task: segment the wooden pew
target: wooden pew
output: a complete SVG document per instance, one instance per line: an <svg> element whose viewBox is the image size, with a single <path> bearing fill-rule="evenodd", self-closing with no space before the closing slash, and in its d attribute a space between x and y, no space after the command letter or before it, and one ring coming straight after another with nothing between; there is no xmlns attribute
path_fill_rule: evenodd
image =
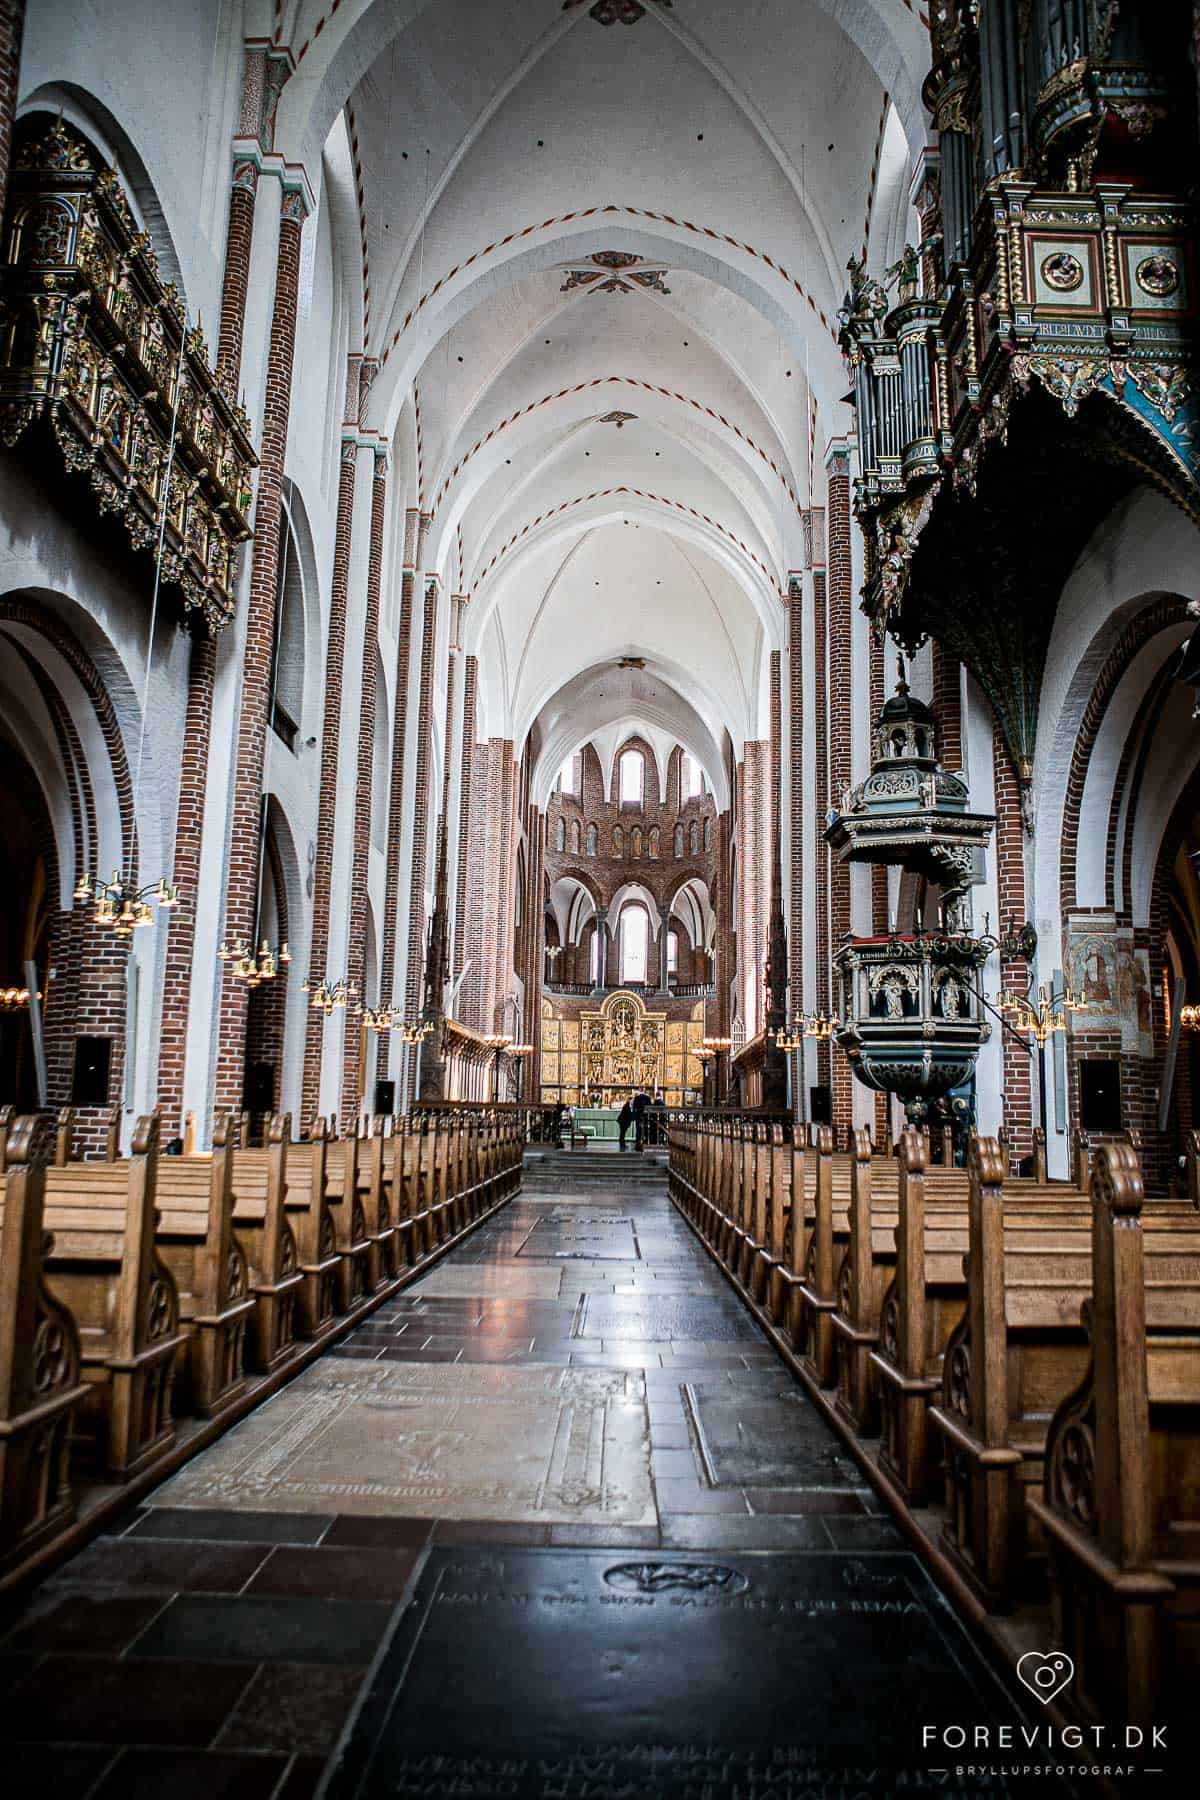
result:
<svg viewBox="0 0 1200 1800"><path fill-rule="evenodd" d="M89 1401L81 1411L80 1431L91 1436L93 1453L113 1479L127 1480L149 1465L173 1443L172 1392L177 1357L185 1342L175 1281L155 1246L159 1121L153 1114L138 1120L130 1163L118 1172L121 1184L97 1205L87 1188L106 1165L78 1165L62 1171L44 1215L56 1241L45 1265L50 1292L73 1313L79 1329L82 1372L90 1387Z"/></svg>
<svg viewBox="0 0 1200 1800"><path fill-rule="evenodd" d="M274 1115L268 1125L266 1151L233 1150L234 1227L247 1259L250 1289L255 1299L255 1313L249 1336L248 1365L260 1373L269 1373L293 1357L297 1348L297 1306L304 1279L296 1236L287 1214L288 1161L291 1136L291 1115Z"/></svg>
<svg viewBox="0 0 1200 1800"><path fill-rule="evenodd" d="M1146 1729L1169 1713L1183 1719L1193 1710L1200 1652L1200 1293L1194 1286L1147 1281L1143 1191L1138 1161L1129 1146L1111 1143L1098 1148L1093 1186L1093 1288L1087 1312L1092 1358L1081 1384L1058 1407L1048 1433L1043 1491L1028 1502L1050 1543L1054 1576L1055 1638L1075 1661L1074 1698L1093 1718L1123 1718Z"/></svg>
<svg viewBox="0 0 1200 1800"><path fill-rule="evenodd" d="M158 1253L171 1272L179 1294L181 1319L190 1332L187 1358L179 1373L186 1376L185 1390L178 1398L181 1408L209 1418L235 1404L246 1388L246 1333L255 1308L246 1256L234 1230L232 1116L224 1113L215 1123L211 1161L197 1167L175 1157L159 1159L156 1192L158 1219L155 1240Z"/></svg>
<svg viewBox="0 0 1200 1800"><path fill-rule="evenodd" d="M372 1267L374 1244L368 1233L365 1208L358 1181L360 1144L358 1119L350 1118L344 1136L325 1156L324 1197L335 1227L335 1242L339 1260L337 1275L337 1311L348 1312L373 1289Z"/></svg>
<svg viewBox="0 0 1200 1800"><path fill-rule="evenodd" d="M880 1463L909 1505L923 1504L937 1485L938 1441L928 1412L943 1384L943 1359L951 1337L966 1309L968 1295L962 1260L969 1246L969 1209L958 1202L930 1205L926 1191L923 1141L907 1132L902 1142L901 1186L895 1235L895 1271L881 1306L879 1345L870 1357L879 1375L882 1432ZM1045 1258L1040 1271L1034 1266L1033 1283L1070 1285L1080 1279L1077 1251L1086 1256L1090 1201L1070 1189L1048 1192L1029 1183L1012 1181L1005 1195L1005 1248ZM1185 1236L1194 1229L1194 1215L1179 1203L1164 1200L1153 1205L1156 1229Z"/></svg>
<svg viewBox="0 0 1200 1800"><path fill-rule="evenodd" d="M81 1376L80 1336L70 1311L50 1294L44 1275L44 1175L49 1146L47 1129L35 1115L14 1120L10 1112L5 1121L6 1175L0 1236L0 1574L14 1568L64 1531L76 1516L70 1483L69 1453L73 1419L89 1391Z"/></svg>

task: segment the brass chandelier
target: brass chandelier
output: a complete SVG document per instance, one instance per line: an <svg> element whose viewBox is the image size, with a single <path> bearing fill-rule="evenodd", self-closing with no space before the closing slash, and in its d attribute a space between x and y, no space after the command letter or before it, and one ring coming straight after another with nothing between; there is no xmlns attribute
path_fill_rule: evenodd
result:
<svg viewBox="0 0 1200 1800"><path fill-rule="evenodd" d="M74 891L73 898L77 904L94 904L93 919L96 924L112 929L117 936L130 937L135 929L152 925L155 920L155 906L166 911L179 904L179 889L162 876L155 882L139 889L120 869L115 869L110 880L105 881L87 873L82 875Z"/></svg>

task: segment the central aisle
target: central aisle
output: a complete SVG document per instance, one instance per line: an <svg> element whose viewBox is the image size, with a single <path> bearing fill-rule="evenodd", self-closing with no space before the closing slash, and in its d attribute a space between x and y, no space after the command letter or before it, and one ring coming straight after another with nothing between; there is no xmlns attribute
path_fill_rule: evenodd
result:
<svg viewBox="0 0 1200 1800"><path fill-rule="evenodd" d="M1019 1718L841 1450L669 1203L658 1159L530 1153L524 1194L431 1272L155 1493L122 1533L99 1540L43 1586L0 1646L11 1679L3 1714L6 1764L61 1800L159 1794L300 1800L311 1794L378 1796L670 1796L674 1800L784 1800L817 1793L891 1794L897 1783L940 1786L920 1726Z"/></svg>

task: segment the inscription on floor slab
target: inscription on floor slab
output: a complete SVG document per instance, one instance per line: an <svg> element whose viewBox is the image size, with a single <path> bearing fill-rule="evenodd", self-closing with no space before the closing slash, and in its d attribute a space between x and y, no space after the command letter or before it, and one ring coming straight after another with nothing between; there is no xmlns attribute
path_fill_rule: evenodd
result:
<svg viewBox="0 0 1200 1800"><path fill-rule="evenodd" d="M516 1253L523 1258L557 1260L566 1258L635 1261L641 1259L632 1219L610 1214L581 1213L570 1211L556 1211L537 1218Z"/></svg>
<svg viewBox="0 0 1200 1800"><path fill-rule="evenodd" d="M556 1268L512 1268L459 1264L455 1266L441 1265L408 1291L416 1297L499 1296L518 1298L557 1298L560 1289L561 1271Z"/></svg>
<svg viewBox="0 0 1200 1800"><path fill-rule="evenodd" d="M656 1518L651 1487L644 1382L635 1371L378 1363L346 1360L318 1363L155 1493L152 1503L172 1507L217 1507L256 1511L371 1513L555 1523L653 1524Z"/></svg>
<svg viewBox="0 0 1200 1800"><path fill-rule="evenodd" d="M781 1382L774 1393L755 1389L743 1393L731 1392L728 1386L702 1382L684 1385L685 1402L694 1425L704 1471L709 1483L717 1487L850 1488L863 1482L852 1458L845 1454L836 1436L823 1424L800 1391Z"/></svg>
<svg viewBox="0 0 1200 1800"><path fill-rule="evenodd" d="M618 1296L594 1294L586 1296L575 1332L577 1336L611 1339L620 1336L636 1341L660 1341L679 1340L717 1342L762 1341L749 1317L719 1300L670 1296Z"/></svg>
<svg viewBox="0 0 1200 1800"><path fill-rule="evenodd" d="M922 1742L922 1725L1016 1723L1020 1716L996 1686L914 1558L903 1552L852 1559L834 1554L633 1555L619 1552L494 1551L434 1550L413 1603L386 1653L347 1747L328 1777L327 1800L398 1800L468 1794L548 1800L550 1796L624 1796L631 1800L808 1800L942 1787ZM999 1781L988 1794L1017 1792ZM1058 1793L1051 1780L1038 1793Z"/></svg>

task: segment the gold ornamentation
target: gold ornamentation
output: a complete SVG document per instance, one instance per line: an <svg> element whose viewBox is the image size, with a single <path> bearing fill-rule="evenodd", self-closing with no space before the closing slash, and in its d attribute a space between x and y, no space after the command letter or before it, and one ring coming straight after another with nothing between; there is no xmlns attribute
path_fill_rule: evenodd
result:
<svg viewBox="0 0 1200 1800"><path fill-rule="evenodd" d="M1156 253L1146 257L1136 265L1135 279L1139 287L1148 294L1156 298L1166 298L1176 293L1179 288L1181 279L1178 263L1160 253Z"/></svg>
<svg viewBox="0 0 1200 1800"><path fill-rule="evenodd" d="M255 464L248 419L217 384L200 327L187 330L184 305L175 285L163 282L148 232L139 232L114 170L99 168L87 145L59 121L47 134L20 147L11 184L11 225L0 266L0 441L14 446L33 422L47 418L68 470L87 474L100 510L118 516L135 548L156 548L171 422L178 408L175 468L168 502L161 572L216 631L234 616L238 546L250 536L251 471Z"/></svg>
<svg viewBox="0 0 1200 1800"><path fill-rule="evenodd" d="M1187 373L1180 365L1160 364L1132 364L1127 366L1126 373L1150 404L1155 406L1169 425L1174 423L1177 413L1191 395L1191 382Z"/></svg>
<svg viewBox="0 0 1200 1800"><path fill-rule="evenodd" d="M1084 266L1078 258L1066 251L1058 251L1044 258L1040 268L1041 276L1048 286L1059 292L1074 292L1082 286L1085 276Z"/></svg>

